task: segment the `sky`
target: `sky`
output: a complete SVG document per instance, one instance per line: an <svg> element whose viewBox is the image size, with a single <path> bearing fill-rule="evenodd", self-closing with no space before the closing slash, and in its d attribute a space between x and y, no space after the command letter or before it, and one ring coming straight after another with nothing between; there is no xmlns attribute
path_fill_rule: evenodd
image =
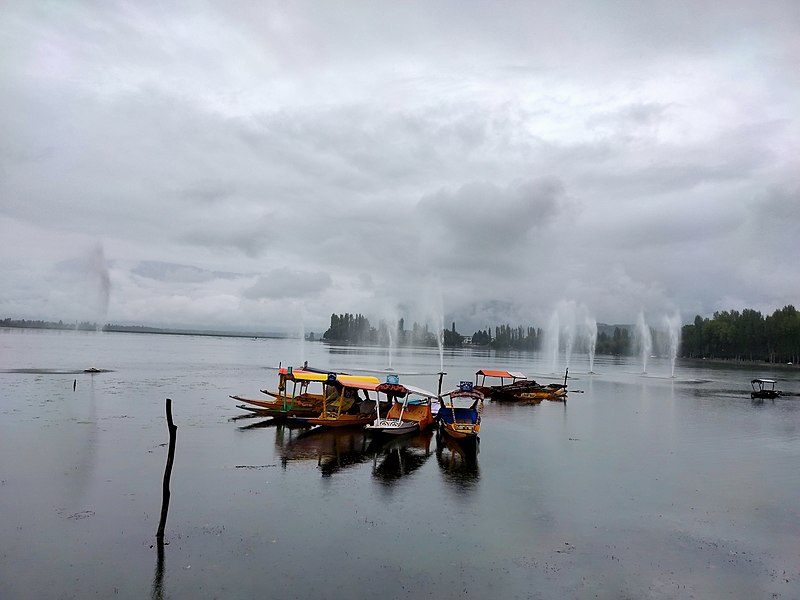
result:
<svg viewBox="0 0 800 600"><path fill-rule="evenodd" d="M362 313L369 319L443 324L465 334L502 323L543 327L559 312L586 315L602 323L634 323L640 313L651 323L676 314L685 322L721 310L752 308L767 314L800 300L800 4L796 0L703 2L641 0L325 2L228 1L224 2L106 2L5 0L0 16L0 317L262 330L325 331L332 313Z"/></svg>

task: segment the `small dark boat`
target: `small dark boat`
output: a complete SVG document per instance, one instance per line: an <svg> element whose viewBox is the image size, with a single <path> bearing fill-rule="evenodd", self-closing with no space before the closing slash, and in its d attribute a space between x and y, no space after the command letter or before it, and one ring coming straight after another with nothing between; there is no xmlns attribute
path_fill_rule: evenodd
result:
<svg viewBox="0 0 800 600"><path fill-rule="evenodd" d="M771 379L756 378L751 380L751 385L752 389L751 394L751 399L773 399L780 396L782 392L775 389L776 381Z"/></svg>

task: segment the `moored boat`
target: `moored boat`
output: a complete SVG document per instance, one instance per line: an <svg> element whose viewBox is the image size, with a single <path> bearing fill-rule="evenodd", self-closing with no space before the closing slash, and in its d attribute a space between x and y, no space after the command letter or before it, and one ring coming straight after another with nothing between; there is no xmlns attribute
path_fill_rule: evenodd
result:
<svg viewBox="0 0 800 600"><path fill-rule="evenodd" d="M331 376L328 381L326 394L323 400L322 412L315 417L303 418L309 425L328 427L362 427L374 421L377 408L377 395L375 391L380 382L376 377L366 376ZM370 391L376 398L370 397ZM302 417L293 417L297 419Z"/></svg>
<svg viewBox="0 0 800 600"><path fill-rule="evenodd" d="M550 400L555 400L566 401L567 389L568 370L566 370L563 384L559 383L541 384L531 379L520 380L504 385L490 387L492 401L511 401L540 402L545 399Z"/></svg>
<svg viewBox="0 0 800 600"><path fill-rule="evenodd" d="M415 386L406 384L400 384L396 375L388 376L386 382L377 386L376 391L381 394L385 394L389 399L391 406L383 417L380 413L380 405L376 406L377 411L376 418L373 423L367 425L366 429L374 433L383 433L391 435L401 435L407 433L417 432L428 428L433 424L434 420L432 409L432 400L438 397L436 394Z"/></svg>
<svg viewBox="0 0 800 600"><path fill-rule="evenodd" d="M527 376L520 372L514 372L502 370L482 369L475 372L475 381L472 388L482 392L486 398L490 397L495 389L499 387L509 386L519 382L527 381ZM491 379L500 379L500 386L487 384L487 377Z"/></svg>
<svg viewBox="0 0 800 600"><path fill-rule="evenodd" d="M273 400L260 400L237 395L229 396L234 400L245 403L252 412L256 408L260 414L276 417L310 417L319 414L322 408L324 397L324 387L329 378L328 374L293 369L290 367L279 369L279 393L272 393L262 390L274 398ZM311 384L319 389L308 390Z"/></svg>
<svg viewBox="0 0 800 600"><path fill-rule="evenodd" d="M474 388L472 382L462 381L456 389L440 396L440 408L438 414L438 418L442 431L453 439L476 439L481 427L481 418L485 397L482 392Z"/></svg>

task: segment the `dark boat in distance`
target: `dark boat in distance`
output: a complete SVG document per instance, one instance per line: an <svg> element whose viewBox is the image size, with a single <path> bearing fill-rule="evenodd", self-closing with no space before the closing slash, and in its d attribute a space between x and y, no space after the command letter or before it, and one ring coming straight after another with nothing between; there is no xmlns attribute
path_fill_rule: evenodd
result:
<svg viewBox="0 0 800 600"><path fill-rule="evenodd" d="M564 383L541 384L519 372L513 372L482 369L476 372L474 388L482 392L494 401L516 401L539 402L543 400L559 400L566 401L568 370L565 372ZM486 385L486 377L500 378L500 385ZM505 383L505 379L511 379L510 383Z"/></svg>
<svg viewBox="0 0 800 600"><path fill-rule="evenodd" d="M751 394L751 399L773 399L780 396L782 392L775 389L776 381L771 379L756 378L751 380L751 385L752 389Z"/></svg>

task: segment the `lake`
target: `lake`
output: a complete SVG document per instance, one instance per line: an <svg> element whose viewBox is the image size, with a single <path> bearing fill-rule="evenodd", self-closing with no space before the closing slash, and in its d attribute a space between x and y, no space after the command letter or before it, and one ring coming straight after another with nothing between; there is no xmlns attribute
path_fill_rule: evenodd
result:
<svg viewBox="0 0 800 600"><path fill-rule="evenodd" d="M649 359L646 376L635 358L597 357L590 375L586 356L570 356L569 401L524 405L487 402L477 452L469 452L430 433L381 444L361 430L312 433L239 410L229 394L267 398L258 390L277 387L277 364L302 364L354 373L370 372L383 378L389 365L406 382L437 391L437 373L443 366L446 390L483 368L519 370L544 383L562 380L566 356L554 374L551 363L538 355L471 349L444 351L337 347L293 340L0 329L0 540L0 598L313 598L800 598L800 396L753 402L749 394L752 377L774 377L783 391L800 393L799 369L677 362L674 379L668 360ZM177 435L164 553L155 545L167 451L166 398L170 398ZM84 374L90 366L110 372Z"/></svg>

